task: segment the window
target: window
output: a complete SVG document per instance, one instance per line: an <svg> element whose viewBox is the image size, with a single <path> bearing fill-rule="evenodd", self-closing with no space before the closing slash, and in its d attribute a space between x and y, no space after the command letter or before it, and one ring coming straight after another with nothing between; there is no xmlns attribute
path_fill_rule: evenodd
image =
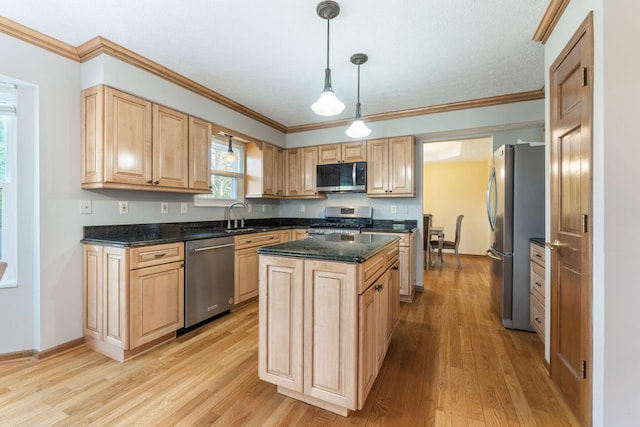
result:
<svg viewBox="0 0 640 427"><path fill-rule="evenodd" d="M224 161L224 157L228 150L228 143L220 139L214 138L211 143L210 151L211 161L211 193L198 195L194 196L194 202L195 206L227 206L231 203L236 202L242 202L244 199L244 145L233 144L233 150L239 161L231 162Z"/></svg>
<svg viewBox="0 0 640 427"><path fill-rule="evenodd" d="M15 85L0 82L0 259L8 263L7 269L0 281L0 287L11 287L16 286L17 280L17 204L16 167L17 163L16 154L17 140L16 136L17 122L16 118L17 90Z"/></svg>

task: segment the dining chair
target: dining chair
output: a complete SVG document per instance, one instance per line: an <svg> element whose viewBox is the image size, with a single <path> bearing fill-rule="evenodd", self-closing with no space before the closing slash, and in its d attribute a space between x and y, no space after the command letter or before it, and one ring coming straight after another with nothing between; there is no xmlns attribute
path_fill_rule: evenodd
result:
<svg viewBox="0 0 640 427"><path fill-rule="evenodd" d="M433 255L432 249L430 243L430 238L433 214L423 214L423 241L424 263L424 269L429 269L431 260Z"/></svg>
<svg viewBox="0 0 640 427"><path fill-rule="evenodd" d="M455 237L453 241L444 240L442 243L442 250L453 250L455 254L458 264L458 268L462 268L462 266L458 250L461 236L461 225L464 215L460 214L462 215L458 215L456 222ZM438 240L430 241L431 252L434 248L438 248L439 243Z"/></svg>

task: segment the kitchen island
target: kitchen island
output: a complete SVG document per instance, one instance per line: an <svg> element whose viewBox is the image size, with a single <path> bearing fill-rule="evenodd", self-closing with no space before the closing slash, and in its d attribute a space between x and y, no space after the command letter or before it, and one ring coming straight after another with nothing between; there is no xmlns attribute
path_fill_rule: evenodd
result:
<svg viewBox="0 0 640 427"><path fill-rule="evenodd" d="M262 380L275 384L279 393L345 416L352 410L357 410L363 407L386 354L397 318L399 299L398 236L367 234L329 234L260 248L259 313L259 375Z"/></svg>

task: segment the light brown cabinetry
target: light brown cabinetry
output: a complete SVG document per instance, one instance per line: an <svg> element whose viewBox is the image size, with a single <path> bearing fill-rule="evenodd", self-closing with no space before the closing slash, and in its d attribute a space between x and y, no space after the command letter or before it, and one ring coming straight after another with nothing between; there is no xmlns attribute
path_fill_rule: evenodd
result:
<svg viewBox="0 0 640 427"><path fill-rule="evenodd" d="M308 229L292 229L292 240L296 240L305 239L309 237Z"/></svg>
<svg viewBox="0 0 640 427"><path fill-rule="evenodd" d="M326 198L326 194L323 193L319 194L316 189L316 167L318 163L318 146L306 147L286 150L285 155L285 179L286 183L285 194L287 198Z"/></svg>
<svg viewBox="0 0 640 427"><path fill-rule="evenodd" d="M366 233L369 234L378 234L395 235L400 237L399 250L399 300L405 302L411 302L415 296L416 286L415 260L417 248L416 243L417 231L410 233Z"/></svg>
<svg viewBox="0 0 640 427"><path fill-rule="evenodd" d="M190 156L189 147L189 119L187 115L166 107L154 104L146 100L106 86L100 85L82 91L82 188L112 188L191 193L201 193L209 189L202 186L190 187L189 175L191 170L196 171L208 169L209 157Z"/></svg>
<svg viewBox="0 0 640 427"><path fill-rule="evenodd" d="M259 262L259 257L257 251L258 247L280 243L282 235L280 231L254 233L235 237L234 270L234 297L235 305L244 303L258 296Z"/></svg>
<svg viewBox="0 0 640 427"><path fill-rule="evenodd" d="M247 144L245 149L246 151L246 170L245 174L246 184L246 198L275 197L284 197L285 193L284 162L284 150L268 143L262 143L261 145L255 144Z"/></svg>
<svg viewBox="0 0 640 427"><path fill-rule="evenodd" d="M535 330L542 341L545 342L545 248L539 245L532 243L530 245L530 257L531 261L530 266L530 321L531 325Z"/></svg>
<svg viewBox="0 0 640 427"><path fill-rule="evenodd" d="M356 162L367 161L367 146L366 141L359 141L355 142L351 142L338 144L332 144L322 145L318 147L319 153L319 164L330 164L346 162Z"/></svg>
<svg viewBox="0 0 640 427"><path fill-rule="evenodd" d="M415 197L415 192L414 166L415 162L415 141L413 136L391 138L367 141L367 197Z"/></svg>
<svg viewBox="0 0 640 427"><path fill-rule="evenodd" d="M211 186L210 148L211 146L211 123L192 117L189 118L189 188L202 190L206 192L210 192Z"/></svg>
<svg viewBox="0 0 640 427"><path fill-rule="evenodd" d="M88 347L120 361L124 361L146 350L175 337L175 331L184 326L184 243L173 243L135 248L122 248L88 244L84 244L84 282L83 325L85 343Z"/></svg>
<svg viewBox="0 0 640 427"><path fill-rule="evenodd" d="M390 300L397 284L397 243L393 243L363 264L346 263L262 255L260 259L259 374L261 379L278 385L278 392L344 416L350 411L362 408L374 382L387 349L391 332L388 328L396 322L397 309Z"/></svg>

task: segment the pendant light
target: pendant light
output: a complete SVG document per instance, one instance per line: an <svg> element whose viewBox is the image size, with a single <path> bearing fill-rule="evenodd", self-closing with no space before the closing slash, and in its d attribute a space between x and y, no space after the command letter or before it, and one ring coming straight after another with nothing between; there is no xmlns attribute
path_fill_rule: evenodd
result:
<svg viewBox="0 0 640 427"><path fill-rule="evenodd" d="M363 53L357 53L351 56L350 61L358 67L357 101L356 108L355 119L349 128L345 132L349 137L356 138L360 138L368 136L372 132L365 124L361 118L361 106L359 98L360 88L360 65L366 63L368 59L367 55Z"/></svg>
<svg viewBox="0 0 640 427"><path fill-rule="evenodd" d="M228 150L224 157L223 156L223 161L228 162L234 162L238 160L238 158L234 152L233 153L232 144L232 140L233 136L225 133L224 135L229 138L228 145Z"/></svg>
<svg viewBox="0 0 640 427"><path fill-rule="evenodd" d="M317 14L322 18L327 20L327 65L325 71L325 84L324 89L319 98L311 107L316 114L323 116L333 116L339 114L344 110L345 106L336 96L332 89L331 78L331 71L329 65L329 26L330 20L338 15L340 10L338 3L333 1L323 1L317 5Z"/></svg>

